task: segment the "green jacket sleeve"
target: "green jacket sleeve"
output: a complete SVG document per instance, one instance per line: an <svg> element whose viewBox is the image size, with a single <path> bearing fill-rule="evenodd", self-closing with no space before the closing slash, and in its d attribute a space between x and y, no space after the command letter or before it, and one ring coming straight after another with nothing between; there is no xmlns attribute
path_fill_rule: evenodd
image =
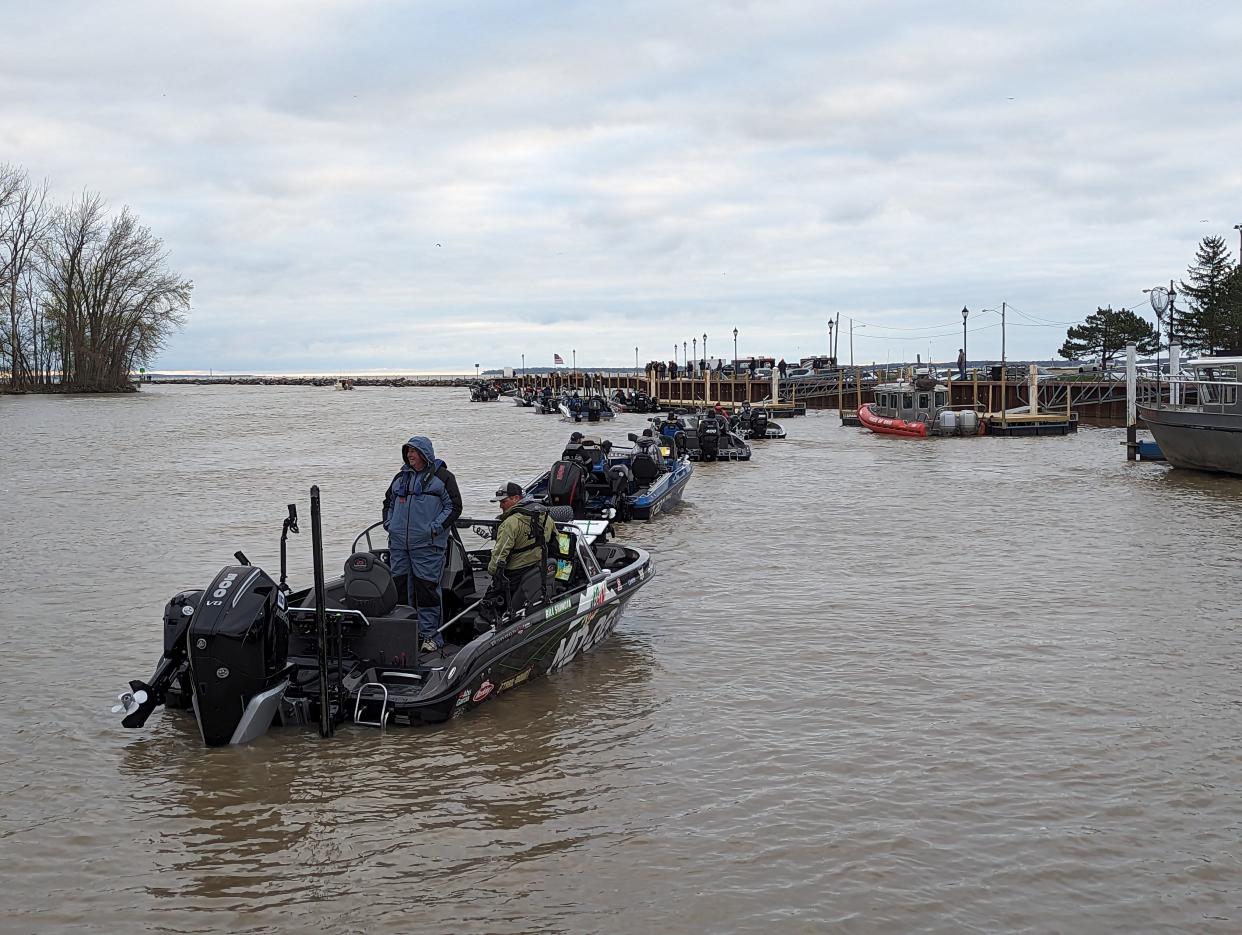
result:
<svg viewBox="0 0 1242 935"><path fill-rule="evenodd" d="M515 524L507 520L498 527L495 544L492 551L492 556L488 566L488 573L494 575L497 567L500 562L506 561L515 543Z"/></svg>

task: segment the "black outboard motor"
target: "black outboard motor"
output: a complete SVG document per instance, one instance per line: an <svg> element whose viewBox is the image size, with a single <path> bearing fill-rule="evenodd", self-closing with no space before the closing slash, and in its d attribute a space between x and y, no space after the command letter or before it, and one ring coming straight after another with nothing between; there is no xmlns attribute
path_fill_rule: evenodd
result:
<svg viewBox="0 0 1242 935"><path fill-rule="evenodd" d="M600 422L602 406L599 397L592 396L587 403L588 417L588 422Z"/></svg>
<svg viewBox="0 0 1242 935"><path fill-rule="evenodd" d="M701 457L706 460L713 461L717 459L720 447L720 439L722 427L719 419L713 414L701 417L698 422L697 433Z"/></svg>
<svg viewBox="0 0 1242 935"><path fill-rule="evenodd" d="M549 477L547 499L549 506L569 506L577 512L580 505L585 502L584 473L580 464L574 461L564 460L557 462L552 466Z"/></svg>
<svg viewBox="0 0 1242 935"><path fill-rule="evenodd" d="M750 427L750 433L752 438L762 438L766 437L768 425L768 415L766 410L758 409L751 412Z"/></svg>
<svg viewBox="0 0 1242 935"><path fill-rule="evenodd" d="M278 685L287 668L288 628L285 597L268 575L255 566L231 566L223 569L203 594L191 619L187 635L189 672L199 726L206 746L230 744L252 698ZM261 733L268 724L257 725Z"/></svg>

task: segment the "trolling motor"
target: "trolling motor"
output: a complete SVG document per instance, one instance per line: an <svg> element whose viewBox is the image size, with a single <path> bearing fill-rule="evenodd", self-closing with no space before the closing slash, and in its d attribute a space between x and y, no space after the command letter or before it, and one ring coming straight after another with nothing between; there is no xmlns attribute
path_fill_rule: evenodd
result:
<svg viewBox="0 0 1242 935"><path fill-rule="evenodd" d="M279 588L287 595L291 590L287 583L287 540L289 532L297 535L300 531L298 525L296 503L290 503L287 508L288 516L283 520L280 547L280 573Z"/></svg>

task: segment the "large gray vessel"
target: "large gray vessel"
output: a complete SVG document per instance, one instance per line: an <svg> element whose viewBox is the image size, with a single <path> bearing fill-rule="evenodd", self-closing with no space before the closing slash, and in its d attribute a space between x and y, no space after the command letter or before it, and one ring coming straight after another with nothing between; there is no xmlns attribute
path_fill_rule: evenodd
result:
<svg viewBox="0 0 1242 935"><path fill-rule="evenodd" d="M1191 361L1187 366L1194 377L1175 382L1172 398L1179 401L1139 406L1139 415L1149 429L1167 461L1178 468L1242 475L1242 403L1239 399L1238 371L1242 364L1242 356L1206 357Z"/></svg>

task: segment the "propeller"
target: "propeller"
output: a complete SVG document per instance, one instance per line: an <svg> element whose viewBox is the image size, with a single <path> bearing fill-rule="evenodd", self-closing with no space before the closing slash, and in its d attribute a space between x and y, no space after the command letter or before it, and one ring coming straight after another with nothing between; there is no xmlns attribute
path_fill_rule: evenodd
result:
<svg viewBox="0 0 1242 935"><path fill-rule="evenodd" d="M111 707L111 714L124 713L128 715L148 700L149 694L143 690L135 691L123 691L118 697L119 703Z"/></svg>

